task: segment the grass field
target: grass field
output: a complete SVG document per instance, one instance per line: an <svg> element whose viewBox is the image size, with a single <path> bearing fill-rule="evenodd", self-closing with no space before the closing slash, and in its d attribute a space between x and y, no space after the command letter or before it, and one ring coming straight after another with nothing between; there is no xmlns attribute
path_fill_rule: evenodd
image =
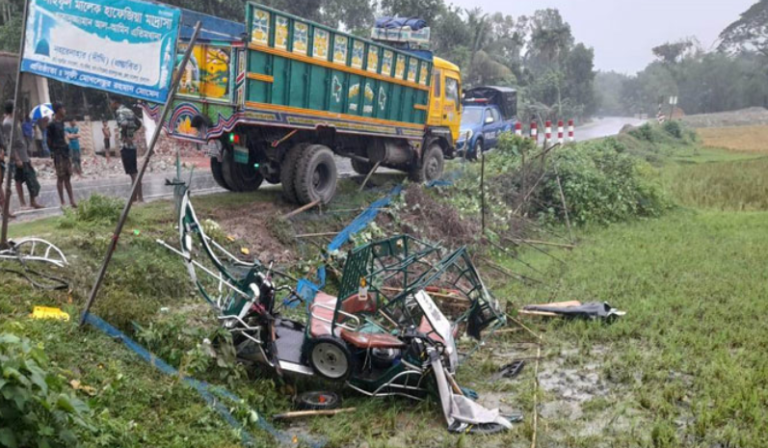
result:
<svg viewBox="0 0 768 448"><path fill-rule="evenodd" d="M768 354L768 269L768 188L763 180L768 161L759 154L690 147L666 155L658 176L678 207L660 218L576 230L579 245L572 251L523 251L524 265L500 252L495 259L506 269L536 278L543 283L532 285L503 281L493 287L511 310L523 304L565 300L606 301L628 314L613 324L526 319L525 323L544 337L539 372L537 446L585 448L768 447ZM63 374L95 389L94 397L79 392L93 410L99 431L82 436L85 447L197 447L226 448L240 446L238 435L188 387L175 378L160 375L116 342L94 331L79 331L73 323L33 321L25 317L34 305L62 306L75 315L112 230L109 222L70 226L65 217L12 226L12 236L35 234L61 242L79 268L74 274L75 295L37 292L18 279L0 273L0 330L24 335L41 344ZM201 369L199 347L202 336L191 324L205 320L179 262L156 247L154 238L174 239L174 231L169 202L138 207L126 229L139 229L141 233L125 235L97 312L129 331L134 321L143 325L139 341L184 371L231 388L245 399L247 405L266 416L289 409L289 385L280 385L260 372L248 379L239 368L228 365ZM507 332L486 346L457 376L461 384L479 391L482 404L524 414L525 421L506 434L486 437L448 434L437 406L430 402L418 404L399 399L371 400L345 392L345 405L357 407L358 412L279 425L283 428L326 438L330 447L530 447L533 434L534 373L536 350L532 336L523 330ZM254 201L275 201L274 191L241 195L216 195L196 201L200 214L236 208ZM523 374L512 380L491 380L489 376L513 358L528 358ZM381 193L353 196L354 187L346 184L350 199L343 207L356 207ZM184 313L163 317L162 307L178 307ZM265 447L274 443L249 424Z"/></svg>
<svg viewBox="0 0 768 448"><path fill-rule="evenodd" d="M703 128L697 130L705 146L715 148L721 148L736 151L743 151L764 153L768 152L768 126L736 126L732 127L710 128Z"/></svg>

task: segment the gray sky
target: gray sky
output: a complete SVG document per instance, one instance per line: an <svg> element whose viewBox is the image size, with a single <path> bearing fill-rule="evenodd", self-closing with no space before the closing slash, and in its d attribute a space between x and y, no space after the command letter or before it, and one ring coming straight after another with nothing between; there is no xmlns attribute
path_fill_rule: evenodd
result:
<svg viewBox="0 0 768 448"><path fill-rule="evenodd" d="M465 8L479 6L486 12L500 12L514 16L529 15L538 9L557 8L571 26L576 40L595 48L595 66L601 70L612 70L631 74L643 69L653 58L651 48L659 44L689 36L697 37L705 49L709 49L721 31L758 0L528 0L447 0L447 2Z"/></svg>

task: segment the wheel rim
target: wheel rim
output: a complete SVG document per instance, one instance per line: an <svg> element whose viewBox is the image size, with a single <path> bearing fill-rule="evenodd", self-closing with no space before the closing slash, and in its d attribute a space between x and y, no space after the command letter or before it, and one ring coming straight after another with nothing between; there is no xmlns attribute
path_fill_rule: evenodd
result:
<svg viewBox="0 0 768 448"><path fill-rule="evenodd" d="M308 404L315 406L332 406L336 404L337 399L335 395L330 393L322 392L311 392L303 394L302 399Z"/></svg>
<svg viewBox="0 0 768 448"><path fill-rule="evenodd" d="M312 351L313 364L320 374L328 378L337 379L345 376L348 369L348 363L347 358L342 349L335 345L327 343L319 343Z"/></svg>
<svg viewBox="0 0 768 448"><path fill-rule="evenodd" d="M329 184L330 177L330 172L329 168L326 164L322 163L317 165L312 175L312 184L315 192L320 193L324 192L328 188Z"/></svg>

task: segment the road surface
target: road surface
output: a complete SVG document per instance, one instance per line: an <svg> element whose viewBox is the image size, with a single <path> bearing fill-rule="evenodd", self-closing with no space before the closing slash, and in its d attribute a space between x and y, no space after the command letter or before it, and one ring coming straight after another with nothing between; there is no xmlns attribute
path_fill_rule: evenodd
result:
<svg viewBox="0 0 768 448"><path fill-rule="evenodd" d="M122 198L126 198L130 191L130 183L127 175L114 178L84 181L72 180L76 201L84 200L95 193ZM583 141L615 135L627 124L635 126L642 124L643 120L633 118L615 117L605 117L576 128L575 135L577 141ZM12 206L18 217L13 222L25 221L53 215L61 214L61 209L54 181L47 181L43 183L39 201L46 208L42 210L19 210L15 189L13 193ZM173 177L171 173L163 174L153 174L145 175L143 184L145 200L150 201L169 198L173 197L173 187L165 186L165 180ZM194 173L192 189L198 195L225 191L216 185L208 169L197 168ZM352 168L349 159L335 157L341 178L356 175ZM380 172L392 171L383 167ZM188 172L182 176L186 179L189 174Z"/></svg>

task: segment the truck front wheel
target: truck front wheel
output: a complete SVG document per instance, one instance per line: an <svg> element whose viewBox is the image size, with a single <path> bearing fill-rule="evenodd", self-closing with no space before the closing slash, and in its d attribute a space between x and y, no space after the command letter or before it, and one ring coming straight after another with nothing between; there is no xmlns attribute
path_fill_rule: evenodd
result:
<svg viewBox="0 0 768 448"><path fill-rule="evenodd" d="M232 188L225 183L223 172L223 166L221 161L216 157L211 157L210 162L212 175L216 183L221 187L227 190L232 190Z"/></svg>
<svg viewBox="0 0 768 448"><path fill-rule="evenodd" d="M441 178L443 173L444 165L444 157L442 148L436 143L429 146L421 162L411 173L411 180L418 182L430 182Z"/></svg>
<svg viewBox="0 0 768 448"><path fill-rule="evenodd" d="M260 186L263 181L263 177L254 166L255 158L252 153L249 157L249 162L246 164L237 163L234 159L234 151L228 148L223 150L223 161L221 165L224 183L228 186L231 191L238 192L256 191Z"/></svg>
<svg viewBox="0 0 768 448"><path fill-rule="evenodd" d="M314 144L308 146L303 150L296 167L294 184L298 202L302 204L308 204L318 200L325 205L334 197L337 186L338 174L331 149L323 145Z"/></svg>

